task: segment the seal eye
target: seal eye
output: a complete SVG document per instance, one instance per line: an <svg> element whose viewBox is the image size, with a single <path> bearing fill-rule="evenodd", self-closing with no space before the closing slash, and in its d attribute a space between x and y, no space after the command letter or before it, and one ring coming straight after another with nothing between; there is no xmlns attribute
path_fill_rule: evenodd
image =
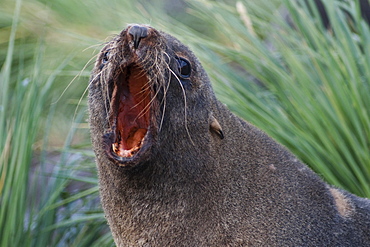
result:
<svg viewBox="0 0 370 247"><path fill-rule="evenodd" d="M109 52L105 52L102 60L102 64L106 64L109 60L109 56L110 52L108 51Z"/></svg>
<svg viewBox="0 0 370 247"><path fill-rule="evenodd" d="M177 59L178 64L178 68L180 75L182 78L186 78L190 77L191 71L191 67L189 61L186 60L186 59L179 57Z"/></svg>
<svg viewBox="0 0 370 247"><path fill-rule="evenodd" d="M103 56L102 61L99 67L100 71L104 66L104 65L108 63L109 59L109 56L110 52L108 51L106 52L105 52Z"/></svg>

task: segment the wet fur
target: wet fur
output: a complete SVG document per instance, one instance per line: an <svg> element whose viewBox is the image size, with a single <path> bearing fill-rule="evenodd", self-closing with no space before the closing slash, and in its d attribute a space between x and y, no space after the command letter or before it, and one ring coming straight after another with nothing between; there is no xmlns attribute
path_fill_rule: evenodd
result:
<svg viewBox="0 0 370 247"><path fill-rule="evenodd" d="M157 104L159 111L151 116L157 130L147 160L129 169L119 166L107 156L103 138L111 127L109 123L111 107L111 81L116 75L118 66L130 58L128 48L130 44L123 40L125 30L104 47L91 76L89 96L91 135L99 173L101 201L117 246L370 246L370 202L341 190L335 189L326 184L305 165L284 148L257 128L233 115L225 106L216 99L207 76L198 60L189 49L172 36L155 30L149 37L141 41L142 52L138 58L157 89L155 99L150 104ZM192 63L192 75L185 84L175 76L175 68L168 59L176 55L184 57ZM110 48L110 61L102 66L102 58Z"/></svg>

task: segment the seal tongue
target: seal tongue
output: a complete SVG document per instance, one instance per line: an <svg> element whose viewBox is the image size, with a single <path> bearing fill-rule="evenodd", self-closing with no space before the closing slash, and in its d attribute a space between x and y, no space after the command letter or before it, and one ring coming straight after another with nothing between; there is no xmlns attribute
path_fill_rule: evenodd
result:
<svg viewBox="0 0 370 247"><path fill-rule="evenodd" d="M123 73L119 78L117 93L116 97L119 97L119 100L116 123L116 140L113 145L113 149L116 154L122 157L131 157L141 148L144 138L149 128L150 110L150 91L147 78L141 69L134 65L128 72L126 76Z"/></svg>

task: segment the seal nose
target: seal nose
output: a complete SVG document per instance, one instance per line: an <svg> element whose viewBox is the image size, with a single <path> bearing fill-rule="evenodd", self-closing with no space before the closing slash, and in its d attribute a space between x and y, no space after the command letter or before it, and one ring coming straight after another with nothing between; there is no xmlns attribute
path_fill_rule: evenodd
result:
<svg viewBox="0 0 370 247"><path fill-rule="evenodd" d="M129 30L129 34L133 37L134 45L135 49L137 49L142 38L143 38L147 37L148 33L148 28L144 26L134 25Z"/></svg>

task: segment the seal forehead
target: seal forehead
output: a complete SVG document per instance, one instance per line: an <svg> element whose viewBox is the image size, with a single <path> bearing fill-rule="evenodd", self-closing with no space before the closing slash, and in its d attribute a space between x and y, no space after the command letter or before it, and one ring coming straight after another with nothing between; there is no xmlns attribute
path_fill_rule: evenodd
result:
<svg viewBox="0 0 370 247"><path fill-rule="evenodd" d="M176 72L177 68L176 69L177 64L174 62L170 63L177 57L182 57L188 60L191 64L193 75L203 71L198 60L191 50L176 38L166 33L144 25L143 27L148 28L145 32L138 28L133 31L129 27L124 30L103 47L98 58L96 67L101 68L105 67L105 69L109 68L107 72L118 71L113 67L121 67L131 63L137 63L144 69L152 71L156 70L157 74L166 69L170 68ZM207 82L208 80L206 75L199 75L203 80L198 80L194 77L194 85ZM139 36L136 41L134 36ZM144 33L143 38L139 35ZM138 27L136 24L132 27ZM107 76L111 76L109 72Z"/></svg>

